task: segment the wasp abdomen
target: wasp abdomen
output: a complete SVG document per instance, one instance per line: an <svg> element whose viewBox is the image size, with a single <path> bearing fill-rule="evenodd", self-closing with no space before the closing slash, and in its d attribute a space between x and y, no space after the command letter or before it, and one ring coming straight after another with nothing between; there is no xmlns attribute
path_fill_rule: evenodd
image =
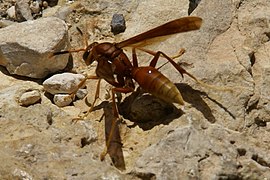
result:
<svg viewBox="0 0 270 180"><path fill-rule="evenodd" d="M183 99L179 91L175 85L166 77L153 67L149 66L145 67L143 67L133 68L132 72L132 76L135 80L140 86L142 88L147 92L167 102L172 103L177 103L183 105L184 103Z"/></svg>

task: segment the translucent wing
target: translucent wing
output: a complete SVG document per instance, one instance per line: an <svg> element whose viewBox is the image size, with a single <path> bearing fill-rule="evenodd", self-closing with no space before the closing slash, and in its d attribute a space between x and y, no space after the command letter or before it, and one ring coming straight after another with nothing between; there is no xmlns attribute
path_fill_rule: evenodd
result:
<svg viewBox="0 0 270 180"><path fill-rule="evenodd" d="M198 30L201 26L203 20L199 17L195 17L189 16L190 17L185 17L171 21L162 25L145 32L133 37L118 43L116 43L116 47L121 48L129 46L136 47L136 46L140 46L140 44L148 44L147 41L152 40L157 37L166 36L178 33L190 31L194 30Z"/></svg>

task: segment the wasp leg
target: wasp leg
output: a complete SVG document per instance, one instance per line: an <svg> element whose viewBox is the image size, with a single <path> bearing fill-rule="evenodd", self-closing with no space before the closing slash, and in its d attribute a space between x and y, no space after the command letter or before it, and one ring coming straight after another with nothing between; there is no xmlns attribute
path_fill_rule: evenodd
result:
<svg viewBox="0 0 270 180"><path fill-rule="evenodd" d="M117 142L117 139L113 136L118 133L118 134L120 133L115 131L119 131L119 128L117 128L120 117L119 119L119 113L115 99L115 94L116 92L125 93L133 92L134 90L134 88L128 87L122 87L124 88L118 87L120 88L112 88L111 93L112 91L112 104L113 116L114 116L109 127L108 131L105 132L109 132L107 136L106 134L106 146L102 153L101 152L100 158L102 162L104 160L107 153L110 148L111 144L114 140L115 138ZM118 144L121 144L121 142L118 142Z"/></svg>

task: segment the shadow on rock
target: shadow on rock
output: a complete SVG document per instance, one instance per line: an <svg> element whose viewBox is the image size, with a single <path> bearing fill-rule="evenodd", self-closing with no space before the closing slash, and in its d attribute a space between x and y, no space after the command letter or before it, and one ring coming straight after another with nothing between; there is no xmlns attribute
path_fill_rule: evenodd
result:
<svg viewBox="0 0 270 180"><path fill-rule="evenodd" d="M0 71L7 76L13 77L14 78L18 80L31 81L35 82L39 84L42 84L42 80L41 79L37 79L24 76L22 76L14 74L10 74L5 67L1 66L0 67Z"/></svg>
<svg viewBox="0 0 270 180"><path fill-rule="evenodd" d="M28 77L26 73L26 75L21 75L13 74L9 73L9 72L4 66L0 66L0 71L4 74L8 76L10 76L18 80L31 81L35 82L41 85L42 85L43 81L48 78L52 76L53 75L65 72L71 72L76 73L72 71L74 65L73 63L73 59L71 55L70 54L67 65L66 66L63 70L58 70L60 71L50 73L46 76L42 78L36 78Z"/></svg>
<svg viewBox="0 0 270 180"><path fill-rule="evenodd" d="M176 108L173 104L165 102L164 101L149 94L136 91L126 98L124 100L119 106L119 110L121 115L125 118L135 123L130 127L134 127L137 125L144 130L149 130L153 128L155 126L161 124L168 124L175 119L179 117L184 113L180 110Z"/></svg>
<svg viewBox="0 0 270 180"><path fill-rule="evenodd" d="M105 143L107 148L107 152L111 159L114 166L120 170L125 170L125 164L123 152L122 147L123 145L121 139L119 127L121 121L117 120L114 116L112 108L112 103L108 101L103 101L102 103L97 106L94 107L93 111L100 109L104 109L104 115L100 119L104 118L105 120L105 126L104 133L105 131L106 142L103 143ZM102 156L106 154L101 155ZM107 142L110 141L109 143Z"/></svg>
<svg viewBox="0 0 270 180"><path fill-rule="evenodd" d="M183 97L184 101L189 103L195 108L202 113L205 118L211 123L215 123L216 121L216 119L212 113L212 110L202 98L202 96L204 96L208 98L210 100L215 103L226 112L231 116L234 117L234 116L229 110L216 100L209 97L207 93L199 91L194 89L190 86L186 84L180 83L175 85L177 86Z"/></svg>
<svg viewBox="0 0 270 180"><path fill-rule="evenodd" d="M178 83L180 84L176 84L177 87L181 93L184 100L184 101L189 103L195 108L202 113L205 118L211 123L217 122L216 121L216 120L212 113L212 111L209 106L205 103L201 96L204 95L206 95L207 94L198 90L193 89L192 87L188 85L183 83Z"/></svg>

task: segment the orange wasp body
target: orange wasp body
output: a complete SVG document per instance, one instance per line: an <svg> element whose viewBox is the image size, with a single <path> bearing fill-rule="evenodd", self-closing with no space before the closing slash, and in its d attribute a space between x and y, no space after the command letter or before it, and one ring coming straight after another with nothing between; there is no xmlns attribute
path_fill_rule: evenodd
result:
<svg viewBox="0 0 270 180"><path fill-rule="evenodd" d="M119 43L99 43L95 42L89 45L84 51L83 58L86 64L89 65L94 61L98 62L96 70L96 75L100 78L105 80L116 88L115 91L126 93L134 91L135 86L132 80L133 79L138 82L141 88L150 93L166 101L178 103L183 105L183 100L180 100L180 94L177 88L163 75L154 68L160 55L166 58L181 74L183 76L184 73L196 80L193 76L188 73L171 59L162 52L152 53L154 57L149 67L138 67L137 57L135 60L135 50L133 53L133 66L121 48L129 46L136 48L135 44L157 37L169 35L177 33L200 29L202 19L198 17L186 17L177 19L157 27ZM150 70L153 73L149 73Z"/></svg>
<svg viewBox="0 0 270 180"><path fill-rule="evenodd" d="M133 92L135 88L133 80L137 82L142 89L161 99L170 103L177 103L183 105L184 103L181 94L175 85L166 77L160 72L155 67L160 56L166 58L178 71L181 75L186 74L198 82L199 82L196 78L187 72L164 53L159 51L155 52L139 48L138 44L153 38L200 29L202 19L198 17L185 17L174 20L157 27L121 42L117 43L111 43L107 42L103 43L99 43L95 42L91 44L85 49L57 52L53 55L73 52L84 51L83 58L86 64L89 65L96 61L97 61L96 73L97 77L91 77L99 80L95 99L86 115L93 110L94 104L98 97L100 80L103 79L113 86L112 90L113 112L115 118L112 123L110 132L106 141L106 150L100 155L103 160L111 144L116 125L117 120L119 117L118 111L115 100L115 92L126 93ZM134 49L139 49L148 53L154 56L149 66L139 67L136 54ZM128 47L128 46L133 47L132 52L132 64L131 62L121 48Z"/></svg>

